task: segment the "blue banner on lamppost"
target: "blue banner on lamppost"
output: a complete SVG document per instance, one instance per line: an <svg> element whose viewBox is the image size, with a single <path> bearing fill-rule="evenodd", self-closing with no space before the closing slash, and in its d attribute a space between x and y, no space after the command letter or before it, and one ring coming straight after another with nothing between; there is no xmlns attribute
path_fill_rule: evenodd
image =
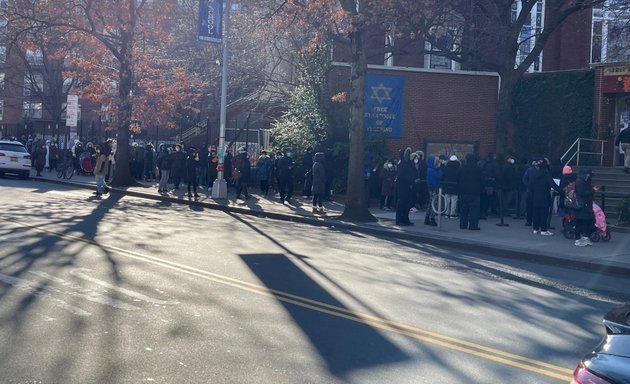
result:
<svg viewBox="0 0 630 384"><path fill-rule="evenodd" d="M199 5L198 37L199 41L222 44L222 24L223 4L223 0L200 0Z"/></svg>

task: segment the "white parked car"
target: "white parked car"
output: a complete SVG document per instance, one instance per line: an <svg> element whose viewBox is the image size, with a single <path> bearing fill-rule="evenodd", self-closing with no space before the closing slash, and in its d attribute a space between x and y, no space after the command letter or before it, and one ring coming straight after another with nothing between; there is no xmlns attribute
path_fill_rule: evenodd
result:
<svg viewBox="0 0 630 384"><path fill-rule="evenodd" d="M11 174L15 174L23 178L28 178L31 170L31 156L26 149L23 144L17 141L2 139L0 142L0 177L4 176L5 173Z"/></svg>

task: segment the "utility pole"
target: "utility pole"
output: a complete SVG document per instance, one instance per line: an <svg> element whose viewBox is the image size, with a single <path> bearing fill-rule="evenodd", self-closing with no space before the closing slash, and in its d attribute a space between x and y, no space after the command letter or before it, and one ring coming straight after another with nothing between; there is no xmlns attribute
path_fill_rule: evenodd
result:
<svg viewBox="0 0 630 384"><path fill-rule="evenodd" d="M227 85L228 67L228 32L229 24L230 0L225 0L225 10L223 18L223 36L222 41L223 45L222 60L221 104L220 107L220 127L218 153L218 163L217 167L218 175L217 179L214 181L212 189L212 198L217 199L227 199L227 184L224 178L224 159L226 152L225 144L226 122Z"/></svg>

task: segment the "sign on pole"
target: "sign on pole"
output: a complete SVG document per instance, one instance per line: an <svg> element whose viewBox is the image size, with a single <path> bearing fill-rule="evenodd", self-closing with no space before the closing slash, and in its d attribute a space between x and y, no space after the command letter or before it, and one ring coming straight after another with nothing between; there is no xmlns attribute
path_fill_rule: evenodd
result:
<svg viewBox="0 0 630 384"><path fill-rule="evenodd" d="M223 4L223 0L200 0L199 5L198 37L199 40L205 42L222 44L222 26Z"/></svg>
<svg viewBox="0 0 630 384"><path fill-rule="evenodd" d="M67 95L66 114L66 126L73 127L77 127L78 113L78 95Z"/></svg>

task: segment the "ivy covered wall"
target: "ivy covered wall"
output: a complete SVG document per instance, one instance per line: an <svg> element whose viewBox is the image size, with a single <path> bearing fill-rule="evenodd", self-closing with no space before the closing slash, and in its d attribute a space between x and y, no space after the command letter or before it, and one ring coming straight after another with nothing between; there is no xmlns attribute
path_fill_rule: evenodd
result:
<svg viewBox="0 0 630 384"><path fill-rule="evenodd" d="M561 156L578 137L585 138L596 138L597 134L593 124L595 74L594 70L579 70L526 75L518 84L514 92L512 100L511 116L515 129L512 142L515 154L529 158L533 155L544 155L552 158Z"/></svg>

